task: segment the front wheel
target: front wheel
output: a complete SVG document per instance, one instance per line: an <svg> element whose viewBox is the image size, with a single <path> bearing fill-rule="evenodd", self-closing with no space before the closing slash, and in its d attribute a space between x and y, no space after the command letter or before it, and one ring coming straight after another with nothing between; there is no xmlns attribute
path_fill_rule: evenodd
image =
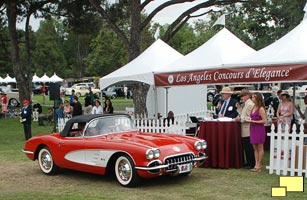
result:
<svg viewBox="0 0 307 200"><path fill-rule="evenodd" d="M48 147L44 147L40 149L38 156L38 160L39 166L41 170L44 174L51 175L55 174L57 172L58 168L56 164L55 164L51 153Z"/></svg>
<svg viewBox="0 0 307 200"><path fill-rule="evenodd" d="M115 174L118 182L123 186L128 187L132 187L138 184L139 180L139 177L135 169L135 166L132 160L129 156L125 155L121 155L123 156L118 157L115 164Z"/></svg>

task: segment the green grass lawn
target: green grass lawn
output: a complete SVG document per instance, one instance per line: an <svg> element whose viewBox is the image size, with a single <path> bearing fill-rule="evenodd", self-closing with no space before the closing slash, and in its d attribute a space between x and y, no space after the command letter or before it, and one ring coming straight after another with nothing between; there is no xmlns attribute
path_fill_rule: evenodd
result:
<svg viewBox="0 0 307 200"><path fill-rule="evenodd" d="M139 187L133 188L125 188L120 186L114 179L102 176L68 170L62 170L57 176L47 176L41 173L38 166L37 161L34 162L28 159L21 151L24 145L24 136L22 127L17 118L12 118L8 119L0 119L0 139L1 143L0 148L0 199L10 200L23 199L58 199L62 200L99 199L123 199L127 200L144 199L174 200L207 199L237 199L241 200L252 199L272 199L271 194L271 187L279 184L277 175L270 175L267 169L260 173L252 173L244 169L219 169L197 168L187 177L162 177L143 181ZM38 126L37 122L33 122L32 127L33 136L42 133L51 133L53 125L42 126ZM293 192L287 194L287 199L306 199L306 192ZM269 153L266 151L264 164L268 164ZM275 198L273 199L284 199L286 198ZM307 184L305 180L304 188Z"/></svg>
<svg viewBox="0 0 307 200"><path fill-rule="evenodd" d="M125 108L128 107L133 107L133 99L126 99L122 97L119 97L111 100L114 108L115 113L116 112L121 112L125 111ZM33 102L38 102L42 105L43 109L43 113L47 113L48 107L52 107L54 105L54 101L49 100L49 96L46 96L46 104L44 105L42 104L43 100L42 95L38 94L35 94L33 97ZM80 97L79 100L82 105L84 105L84 98L86 97ZM65 96L65 99L69 100L69 96ZM103 100L104 102L104 99ZM103 103L102 104L103 106Z"/></svg>

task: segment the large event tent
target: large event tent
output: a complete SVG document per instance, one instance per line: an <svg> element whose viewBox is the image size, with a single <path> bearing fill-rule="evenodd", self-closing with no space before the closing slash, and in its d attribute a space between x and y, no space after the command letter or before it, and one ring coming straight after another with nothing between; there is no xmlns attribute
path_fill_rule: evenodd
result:
<svg viewBox="0 0 307 200"><path fill-rule="evenodd" d="M99 84L101 89L103 89L116 84L125 84L133 82L140 82L149 84L151 86L148 93L147 98L147 105L148 115L151 117L157 113L157 99L163 97L158 97L154 85L154 72L158 69L165 66L170 63L183 56L183 55L178 52L161 40L159 39L150 46L137 57L131 61L127 64L113 72L101 78ZM165 98L163 100L165 103Z"/></svg>
<svg viewBox="0 0 307 200"><path fill-rule="evenodd" d="M161 40L159 39L156 41L142 53L136 58L127 64L113 72L101 78L100 79L100 88L103 89L112 85L123 82L129 82L134 81L146 83L150 85L154 85L154 78L153 73L159 68L166 65L183 56L183 55L178 52Z"/></svg>
<svg viewBox="0 0 307 200"><path fill-rule="evenodd" d="M191 110L197 110L204 109L206 104L206 86L202 84L204 79L209 79L203 71L211 68L215 68L218 66L222 66L241 59L255 52L254 50L239 39L233 34L225 28L224 28L202 45L185 56L166 66L166 67L155 72L155 81L156 86L163 86L170 87L168 95L170 109L173 109L172 105L178 104L182 105L180 112L185 113ZM192 96L191 94L184 95L191 98L179 98L175 95L179 93L184 86L190 88L190 91L196 91L200 94ZM188 107L186 102L197 98L203 102L200 104L190 104ZM193 72L201 70L201 73L195 76Z"/></svg>
<svg viewBox="0 0 307 200"><path fill-rule="evenodd" d="M167 85L186 84L204 84L227 83L236 83L243 82L247 83L252 82L280 82L307 81L307 73L305 73L307 65L307 20L303 20L300 24L287 34L280 39L268 46L236 62L228 63L222 66L218 65L209 69L205 68L195 71L188 71L185 73L181 73L180 76L186 76L191 74L195 77L198 77L199 81L181 82L176 82L175 78L169 78L172 77L178 77L178 73L168 73L155 75L156 85L167 86ZM168 81L170 80L175 80L175 81Z"/></svg>
<svg viewBox="0 0 307 200"><path fill-rule="evenodd" d="M196 49L185 56L177 60L166 67L159 70L155 73L173 72L188 71L201 70L209 68L214 68L240 60L245 57L250 55L256 51L250 47L243 42L227 29L224 28L216 34L210 39L202 45Z"/></svg>

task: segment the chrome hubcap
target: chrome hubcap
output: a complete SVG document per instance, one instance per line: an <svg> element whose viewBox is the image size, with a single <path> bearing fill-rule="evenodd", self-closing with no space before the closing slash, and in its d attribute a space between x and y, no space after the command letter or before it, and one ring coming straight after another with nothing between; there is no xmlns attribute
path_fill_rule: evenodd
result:
<svg viewBox="0 0 307 200"><path fill-rule="evenodd" d="M52 160L50 154L48 152L44 152L43 154L42 152L41 159L41 163L42 167L46 170L49 170L51 168L52 164Z"/></svg>
<svg viewBox="0 0 307 200"><path fill-rule="evenodd" d="M122 160L121 160L118 166L118 172L120 173L118 173L120 177L123 181L128 181L131 177L132 172L131 167L127 162L128 161Z"/></svg>

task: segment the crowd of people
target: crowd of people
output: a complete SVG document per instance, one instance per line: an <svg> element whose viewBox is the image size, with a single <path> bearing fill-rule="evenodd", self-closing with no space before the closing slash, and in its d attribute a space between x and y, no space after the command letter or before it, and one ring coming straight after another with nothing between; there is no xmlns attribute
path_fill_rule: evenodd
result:
<svg viewBox="0 0 307 200"><path fill-rule="evenodd" d="M244 89L239 93L240 101L239 103L235 98L232 97L233 91L228 87L217 87L217 93L214 98L212 103L216 110L216 117L228 117L241 122L241 135L242 139L245 168L249 169L253 172L261 172L264 153L264 146L266 135L265 125L267 122L267 112L263 96L260 92L250 93L248 89ZM295 106L288 92L286 91L279 90L276 96L271 103L274 110L273 117L277 120L277 124L281 124L281 132L286 132L286 126L291 133L291 128L295 122L295 117L294 113L296 108L301 118L305 120L304 126L304 130L306 134L307 114L307 107L303 114L299 106ZM304 96L304 102L307 106L307 96Z"/></svg>
<svg viewBox="0 0 307 200"><path fill-rule="evenodd" d="M42 114L42 107L38 102L32 105L29 100L22 100L22 106L20 114L20 121L23 125L24 129L25 139L27 140L32 137L31 134L31 124L32 120L37 121L39 125L44 125L44 120L47 120L48 123L57 123L59 118L69 118L80 115L97 114L112 114L114 110L112 103L110 99L105 99L104 106L101 105L101 101L95 97L93 93L89 87L89 91L86 95L84 101L85 103L83 107L79 101L79 97L75 95L75 91L73 89L68 101L60 96L59 102L55 108L52 107L48 108L48 114ZM5 93L1 93L2 112L6 115L7 107L7 101ZM43 104L45 104L45 93L42 92L43 98Z"/></svg>

